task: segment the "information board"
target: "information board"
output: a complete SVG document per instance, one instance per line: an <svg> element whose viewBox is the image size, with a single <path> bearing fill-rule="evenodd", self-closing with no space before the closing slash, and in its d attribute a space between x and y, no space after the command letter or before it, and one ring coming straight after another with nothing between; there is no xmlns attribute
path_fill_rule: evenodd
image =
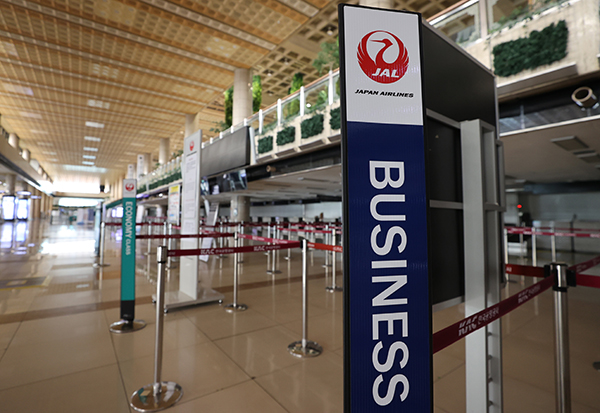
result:
<svg viewBox="0 0 600 413"><path fill-rule="evenodd" d="M136 204L137 182L135 179L125 179L123 182L123 201L122 234L121 271L121 320L134 321L135 299L135 267L136 245Z"/></svg>
<svg viewBox="0 0 600 413"><path fill-rule="evenodd" d="M174 185L169 187L168 202L168 209L167 214L168 222L175 225L179 225L180 221L180 213L181 185Z"/></svg>
<svg viewBox="0 0 600 413"><path fill-rule="evenodd" d="M428 204L426 186L424 124L421 65L421 18L419 14L361 7L342 4L339 8L340 20L340 68L342 91L342 134L344 233L345 327L344 332L345 384L344 393L345 411L360 412L432 412L431 347L431 309L429 296L428 241Z"/></svg>

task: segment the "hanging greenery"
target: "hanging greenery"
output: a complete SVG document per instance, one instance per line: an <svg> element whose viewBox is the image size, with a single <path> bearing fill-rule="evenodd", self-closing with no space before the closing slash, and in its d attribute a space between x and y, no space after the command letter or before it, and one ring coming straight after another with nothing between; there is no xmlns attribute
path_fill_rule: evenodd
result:
<svg viewBox="0 0 600 413"><path fill-rule="evenodd" d="M313 61L312 65L316 68L320 75L321 75L324 70L331 70L335 69L339 67L339 38L336 38L335 42L327 42L321 43L321 50L318 54L316 59Z"/></svg>
<svg viewBox="0 0 600 413"><path fill-rule="evenodd" d="M224 98L225 120L225 125L224 123L225 129L229 127L232 126L233 99L233 87L228 88L224 93Z"/></svg>
<svg viewBox="0 0 600 413"><path fill-rule="evenodd" d="M497 76L505 77L513 75L527 69L531 69L558 61L566 57L567 53L568 29L564 20L562 20L555 24L553 23L540 31L532 31L528 37L515 40L499 44L493 48L494 62L494 70Z"/></svg>
<svg viewBox="0 0 600 413"><path fill-rule="evenodd" d="M287 119L297 115L299 112L300 104L299 97L289 102L287 106L287 110L284 116ZM288 91L288 94L291 94L299 90L303 85L303 81L304 73L295 73L292 78L291 86Z"/></svg>
<svg viewBox="0 0 600 413"><path fill-rule="evenodd" d="M295 141L295 127L291 126L285 128L277 133L277 145L284 145Z"/></svg>
<svg viewBox="0 0 600 413"><path fill-rule="evenodd" d="M252 88L253 113L259 112L262 102L262 88L261 77L258 75L253 75Z"/></svg>
<svg viewBox="0 0 600 413"><path fill-rule="evenodd" d="M301 138L304 139L317 135L323 132L324 128L323 126L324 118L323 114L317 114L301 122Z"/></svg>
<svg viewBox="0 0 600 413"><path fill-rule="evenodd" d="M329 119L330 126L332 130L336 130L340 129L341 125L341 109L339 106L338 108L332 109L330 112L330 121Z"/></svg>
<svg viewBox="0 0 600 413"><path fill-rule="evenodd" d="M273 148L273 136L267 136L258 140L258 152L259 154L268 152L272 150Z"/></svg>

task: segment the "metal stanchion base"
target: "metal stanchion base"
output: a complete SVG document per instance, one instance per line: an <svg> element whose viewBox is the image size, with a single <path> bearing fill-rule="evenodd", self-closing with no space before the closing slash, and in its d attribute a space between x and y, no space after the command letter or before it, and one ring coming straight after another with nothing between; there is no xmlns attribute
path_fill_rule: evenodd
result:
<svg viewBox="0 0 600 413"><path fill-rule="evenodd" d="M595 370L600 371L600 361L596 361L598 362L594 362L593 365L594 369L597 369Z"/></svg>
<svg viewBox="0 0 600 413"><path fill-rule="evenodd" d="M115 322L110 325L110 331L114 333L127 333L137 331L143 329L147 324L142 320L135 320L131 321L125 320L121 320L116 322Z"/></svg>
<svg viewBox="0 0 600 413"><path fill-rule="evenodd" d="M328 268L333 266L330 264L323 264L322 267L324 268Z"/></svg>
<svg viewBox="0 0 600 413"><path fill-rule="evenodd" d="M102 264L98 263L94 263L93 266L95 268L100 268L110 266L110 264L106 263Z"/></svg>
<svg viewBox="0 0 600 413"><path fill-rule="evenodd" d="M149 256L149 255L151 256L156 255L156 252L152 251L154 252L147 253L149 252L144 252L143 255L145 256Z"/></svg>
<svg viewBox="0 0 600 413"><path fill-rule="evenodd" d="M343 288L338 286L327 286L325 289L329 292L331 293L343 291Z"/></svg>
<svg viewBox="0 0 600 413"><path fill-rule="evenodd" d="M282 272L279 270L267 270L266 273L269 274L279 274Z"/></svg>
<svg viewBox="0 0 600 413"><path fill-rule="evenodd" d="M244 311L248 309L248 306L244 304L238 304L230 303L232 304L227 304L224 308L226 312L231 313Z"/></svg>
<svg viewBox="0 0 600 413"><path fill-rule="evenodd" d="M284 259L286 260L290 260L291 258L292 257L285 256Z"/></svg>
<svg viewBox="0 0 600 413"><path fill-rule="evenodd" d="M299 358L314 357L318 356L322 353L323 349L318 343L311 341L306 341L306 347L302 347L302 340L291 343L288 347L288 352L292 355Z"/></svg>
<svg viewBox="0 0 600 413"><path fill-rule="evenodd" d="M174 382L167 382L165 381L160 383L161 387L161 391L158 395L154 395L154 384L149 384L134 392L130 400L131 407L137 411L142 412L154 412L166 409L172 406L180 400L183 394L182 386Z"/></svg>

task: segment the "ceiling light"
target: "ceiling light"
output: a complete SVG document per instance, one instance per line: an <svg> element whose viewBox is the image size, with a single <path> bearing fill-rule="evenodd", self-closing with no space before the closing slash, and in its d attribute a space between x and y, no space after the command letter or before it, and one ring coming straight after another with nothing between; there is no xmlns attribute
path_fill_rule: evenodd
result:
<svg viewBox="0 0 600 413"><path fill-rule="evenodd" d="M94 165L94 162L86 161L82 161L82 164L92 166Z"/></svg>
<svg viewBox="0 0 600 413"><path fill-rule="evenodd" d="M559 138L551 139L551 142L555 144L565 150L570 151L580 150L588 148L588 145L587 145L575 136L568 136Z"/></svg>
<svg viewBox="0 0 600 413"><path fill-rule="evenodd" d="M593 90L589 87L585 86L577 89L573 92L571 97L574 102L580 107L585 109L586 108L598 108L598 98L594 95Z"/></svg>
<svg viewBox="0 0 600 413"><path fill-rule="evenodd" d="M46 151L42 151L43 154L48 155L57 155L57 152Z"/></svg>
<svg viewBox="0 0 600 413"><path fill-rule="evenodd" d="M86 136L85 135L84 140L97 142L101 141L101 138L90 136Z"/></svg>
<svg viewBox="0 0 600 413"><path fill-rule="evenodd" d="M96 122L87 121L86 120L85 125L89 127L100 128L104 128L104 124Z"/></svg>
<svg viewBox="0 0 600 413"><path fill-rule="evenodd" d="M83 155L83 158L86 159L96 159L96 156L92 155Z"/></svg>
<svg viewBox="0 0 600 413"><path fill-rule="evenodd" d="M6 91L10 92L23 94L31 96L33 96L33 92L31 88L14 85L5 83L3 85Z"/></svg>
<svg viewBox="0 0 600 413"><path fill-rule="evenodd" d="M110 103L101 101L99 100L95 100L89 99L87 104L91 107L95 107L99 108L108 109L110 108Z"/></svg>
<svg viewBox="0 0 600 413"><path fill-rule="evenodd" d="M271 70L267 70L266 72L267 76L272 76L274 72Z"/></svg>
<svg viewBox="0 0 600 413"><path fill-rule="evenodd" d="M37 142L37 145L40 146L46 146L50 147L54 145L53 144L48 142Z"/></svg>
<svg viewBox="0 0 600 413"><path fill-rule="evenodd" d="M85 151L98 152L98 148L88 147L83 147L84 152Z"/></svg>
<svg viewBox="0 0 600 413"><path fill-rule="evenodd" d="M37 130L30 130L31 133L38 134L48 134L48 132L47 131Z"/></svg>
<svg viewBox="0 0 600 413"><path fill-rule="evenodd" d="M131 146L142 147L146 146L144 145L146 144L136 143L131 143Z"/></svg>
<svg viewBox="0 0 600 413"><path fill-rule="evenodd" d="M19 112L21 116L25 117L38 119L42 119L42 117L40 114L28 112L21 112L23 111Z"/></svg>
<svg viewBox="0 0 600 413"><path fill-rule="evenodd" d="M327 27L327 32L326 30L327 35L332 36L334 32L334 27L330 25L328 26Z"/></svg>

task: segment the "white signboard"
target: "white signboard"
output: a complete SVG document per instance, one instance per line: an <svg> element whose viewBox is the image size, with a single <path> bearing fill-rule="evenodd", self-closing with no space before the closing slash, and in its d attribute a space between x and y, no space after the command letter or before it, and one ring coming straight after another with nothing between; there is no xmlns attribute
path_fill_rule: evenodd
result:
<svg viewBox="0 0 600 413"><path fill-rule="evenodd" d="M169 187L168 202L168 210L167 214L168 222L178 226L180 222L180 207L181 189L181 185L174 185Z"/></svg>

